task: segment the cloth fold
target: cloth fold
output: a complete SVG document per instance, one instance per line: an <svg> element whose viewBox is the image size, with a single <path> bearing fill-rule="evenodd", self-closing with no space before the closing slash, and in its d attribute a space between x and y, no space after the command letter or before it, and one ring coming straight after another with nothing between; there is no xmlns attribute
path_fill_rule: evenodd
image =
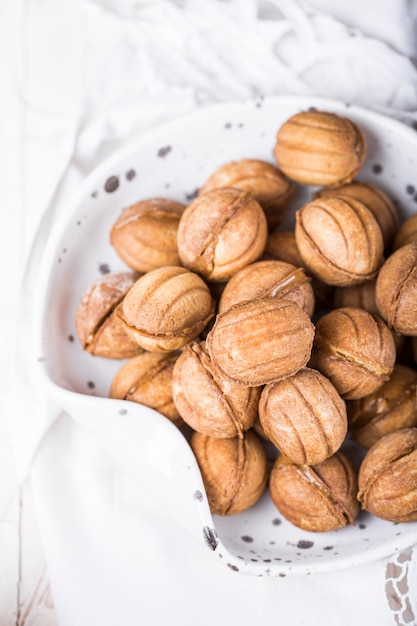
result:
<svg viewBox="0 0 417 626"><path fill-rule="evenodd" d="M417 70L412 58L416 51L415 16L407 0L378 2L379 27L364 15L361 1L353 0L335 15L314 9L325 0L302 4L291 0L229 0L159 0L152 2L125 0L74 0L57 4L52 0L22 2L17 18L22 48L21 84L18 99L21 115L20 149L24 182L20 212L21 260L27 263L26 281L20 308L20 324L24 324L31 301L38 260L51 226L82 179L113 152L156 126L212 103L283 94L324 96L362 105L410 123L417 121ZM416 557L413 550L402 563L390 559L340 572L299 579L255 581L252 577L238 577L200 551L183 530L172 524L123 469L108 458L97 442L74 422L49 406L25 368L25 345L22 334L8 416L19 465L31 477L60 625L97 624L160 624L168 619L174 624L208 624L218 620L221 605L224 620L248 624L260 618L269 619L278 614L292 624L322 624L322 605L326 605L326 620L345 625L362 619L366 607L366 623L381 626L417 620L417 608L411 603ZM406 572L408 587L399 583L396 567ZM29 252L37 228L36 249Z"/></svg>

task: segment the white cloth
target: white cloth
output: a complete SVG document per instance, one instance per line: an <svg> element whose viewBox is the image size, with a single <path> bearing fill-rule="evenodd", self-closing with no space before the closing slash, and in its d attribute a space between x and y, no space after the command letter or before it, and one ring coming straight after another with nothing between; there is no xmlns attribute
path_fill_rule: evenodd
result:
<svg viewBox="0 0 417 626"><path fill-rule="evenodd" d="M10 385L11 336L17 309L16 288L35 233L43 214L42 237L82 178L114 150L161 123L215 102L279 94L321 95L354 102L409 121L417 120L417 71L410 57L417 56L414 13L406 0L388 0L373 3L378 20L357 0L331 14L330 2L324 3L328 14L313 10L325 1L301 4L288 0L211 0L157 0L151 2L127 0L17 1L8 6L9 25L0 39L5 80L12 88L2 103L1 136L8 148L0 159L9 187L3 184L4 206L15 206L12 220L2 230L17 237L3 237L2 266L14 269L6 277L5 293L13 295L2 308L5 385ZM274 581L238 576L213 561L183 530L158 511L123 468L111 461L91 436L63 414L48 431L48 406L38 397L24 365L24 346L17 355L13 391L8 410L19 470L32 481L49 568L52 590L60 624L72 626L91 624L178 624L240 623L244 626L258 619L280 620L293 624L322 624L325 606L325 621L340 624L362 623L383 625L417 622L417 607L410 605L415 577L415 556L408 552L400 569L408 574L408 590L387 582L396 566L380 561L336 573ZM26 311L21 310L20 324L25 322ZM32 270L36 272L36 259L31 257Z"/></svg>

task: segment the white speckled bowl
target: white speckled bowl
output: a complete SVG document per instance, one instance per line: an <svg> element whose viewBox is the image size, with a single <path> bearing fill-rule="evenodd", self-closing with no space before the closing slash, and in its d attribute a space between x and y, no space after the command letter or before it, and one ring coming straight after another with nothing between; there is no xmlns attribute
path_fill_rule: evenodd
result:
<svg viewBox="0 0 417 626"><path fill-rule="evenodd" d="M136 404L106 399L110 382L120 363L90 356L82 350L76 337L74 318L80 296L91 283L107 271L121 271L127 269L109 244L109 229L123 208L141 198L164 196L187 203L214 169L231 159L258 158L274 162L272 151L278 127L292 114L310 107L334 111L348 116L362 127L368 146L366 162L358 178L378 185L395 201L402 219L415 211L416 205L417 136L414 131L395 121L347 104L312 98L277 97L269 99L215 106L158 129L114 155L88 176L69 204L62 210L44 251L39 276L39 296L34 316L36 344L32 365L40 379L40 383L57 405L94 432L109 452L138 477L146 475L146 484L173 515L213 551L213 557L234 571L257 575L284 576L343 568L391 554L417 542L417 523L395 524L361 513L355 526L324 534L304 532L285 521L273 505L267 492L248 512L228 517L211 516L199 470L186 440L178 429L156 412ZM310 198L311 190L299 188L292 204L297 207Z"/></svg>

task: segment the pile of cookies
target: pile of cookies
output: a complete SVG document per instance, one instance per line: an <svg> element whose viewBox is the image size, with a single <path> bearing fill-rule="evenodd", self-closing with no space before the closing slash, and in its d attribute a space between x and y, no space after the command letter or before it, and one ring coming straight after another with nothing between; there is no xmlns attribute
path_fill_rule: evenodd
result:
<svg viewBox="0 0 417 626"><path fill-rule="evenodd" d="M284 517L302 529L319 532L334 530L354 522L361 507L377 516L395 522L417 520L417 334L417 213L400 226L394 203L380 188L356 179L366 158L366 142L356 123L333 112L309 110L294 115L278 129L274 151L276 164L248 158L222 165L207 180L189 206L163 197L143 199L122 211L111 227L110 242L129 270L122 273L105 275L82 294L76 315L77 333L83 348L98 358L124 359L109 389L109 395L150 406L190 433L190 443L200 468L212 513L229 516L251 507L268 487L273 502ZM297 185L315 186L310 201L297 209L294 230L280 229ZM341 448L349 436L364 453L359 467ZM266 448L275 450L274 462L268 460Z"/></svg>

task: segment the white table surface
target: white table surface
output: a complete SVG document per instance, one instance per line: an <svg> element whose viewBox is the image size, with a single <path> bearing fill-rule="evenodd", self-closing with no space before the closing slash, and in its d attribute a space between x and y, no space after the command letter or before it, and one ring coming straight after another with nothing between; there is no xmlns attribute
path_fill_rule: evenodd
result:
<svg viewBox="0 0 417 626"><path fill-rule="evenodd" d="M58 73L59 64L50 62L55 52L66 69L77 66L65 61L65 55L73 55L81 63L79 43L86 23L81 17L86 11L93 15L101 2L55 2L35 0L17 0L0 4L0 63L2 90L0 125L0 193L2 208L0 212L0 258L3 282L0 333L1 356L0 363L0 398L6 398L12 385L15 335L19 331L15 323L18 306L18 287L25 258L38 221L51 200L72 153L76 132L72 125L79 124L80 115L74 114L80 103L77 99L83 93L85 76ZM52 626L57 623L33 495L29 483L18 480L14 459L14 451L2 401L0 424L0 622L5 625ZM316 0L312 5L331 11L350 26L361 28L365 34L379 37L406 54L412 54L413 16L400 13L408 3L379 2L375 0L367 5L367 10L358 12L359 2L352 2L352 12L349 17L345 11L324 0ZM94 67L111 48L111 38L116 39L131 14L133 4L127 0L117 3L121 16L112 19L115 2L108 0L99 9L98 53L89 57L89 78L93 76ZM192 101L187 85L176 102L177 87L174 80L171 89L173 115L185 112ZM104 107L95 102L96 110L83 110L94 130L105 122ZM95 157L84 153L85 161L92 168L95 164ZM108 108L112 105L110 90L103 89ZM65 27L69 21L74 29L74 37L69 37ZM71 177L64 179L64 191L71 189ZM135 127L136 134L146 129L146 116L143 124ZM374 9L379 11L379 30L373 16ZM278 3L260 3L264 11ZM149 123L158 124L158 115L149 117ZM115 81L114 88L119 94L124 91ZM111 140L103 152L113 149ZM33 95L45 95L37 101ZM112 80L117 80L117 73L112 73ZM72 91L68 92L67 85L72 84ZM36 169L36 162L44 167ZM86 147L89 138L84 136Z"/></svg>

